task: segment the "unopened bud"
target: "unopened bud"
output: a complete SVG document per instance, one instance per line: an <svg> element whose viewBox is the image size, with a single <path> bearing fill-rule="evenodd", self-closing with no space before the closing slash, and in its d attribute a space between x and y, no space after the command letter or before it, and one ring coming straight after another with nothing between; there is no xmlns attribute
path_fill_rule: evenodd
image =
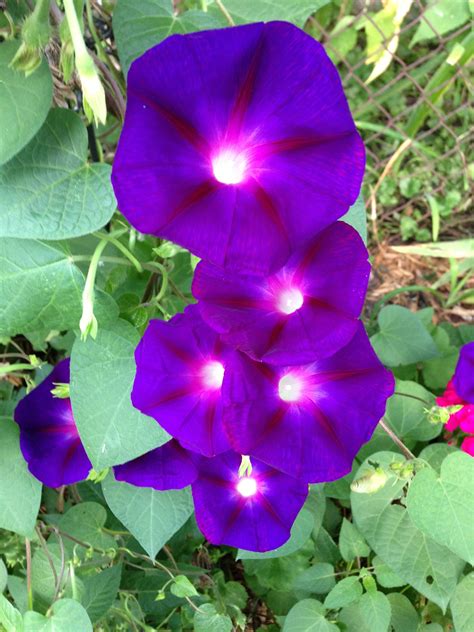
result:
<svg viewBox="0 0 474 632"><path fill-rule="evenodd" d="M38 0L34 10L24 21L21 30L21 38L22 42L18 50L9 65L16 70L24 72L26 76L30 75L37 69L41 62L42 58L42 51L50 39L51 31L49 20L49 10L50 0Z"/></svg>
<svg viewBox="0 0 474 632"><path fill-rule="evenodd" d="M54 382L54 388L50 391L54 398L66 399L70 397L70 385L67 383L58 383Z"/></svg>
<svg viewBox="0 0 474 632"><path fill-rule="evenodd" d="M374 471L370 472L358 479L353 481L350 486L352 491L356 493L374 493L383 488L388 478L386 473L381 467L377 467Z"/></svg>

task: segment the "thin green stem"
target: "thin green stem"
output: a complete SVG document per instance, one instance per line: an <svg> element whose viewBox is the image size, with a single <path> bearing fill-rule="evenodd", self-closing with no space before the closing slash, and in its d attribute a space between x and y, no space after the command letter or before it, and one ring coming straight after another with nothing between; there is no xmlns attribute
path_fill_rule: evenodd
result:
<svg viewBox="0 0 474 632"><path fill-rule="evenodd" d="M143 268L139 260L131 253L129 249L116 238L110 238L110 242L127 257L130 261L135 267L139 273L143 273Z"/></svg>
<svg viewBox="0 0 474 632"><path fill-rule="evenodd" d="M17 371L28 370L33 370L37 368L31 364L21 363L16 363L14 364L10 364L0 365L0 375L10 374Z"/></svg>

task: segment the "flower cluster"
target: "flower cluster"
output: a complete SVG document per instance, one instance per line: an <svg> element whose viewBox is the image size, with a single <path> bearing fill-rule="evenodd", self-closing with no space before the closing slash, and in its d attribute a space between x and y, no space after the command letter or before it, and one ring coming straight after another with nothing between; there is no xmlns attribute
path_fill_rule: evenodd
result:
<svg viewBox="0 0 474 632"><path fill-rule="evenodd" d="M168 444L114 469L118 480L162 490L191 486L198 525L210 542L263 551L283 545L308 493L308 483L333 480L348 473L359 447L369 439L393 390L393 379L376 358L359 318L370 272L366 249L356 230L338 221L358 196L364 169L364 150L347 105L337 72L320 45L300 30L286 23L267 23L168 38L134 62L129 74L127 114L113 169L113 183L121 211L137 229L177 242L201 258L193 282L193 293L198 302L167 322L152 320L136 351L136 376L131 398L135 407L155 419L173 438Z"/></svg>
<svg viewBox="0 0 474 632"><path fill-rule="evenodd" d="M448 416L446 423L446 429L450 434L459 429L466 435L463 439L461 445L461 449L472 456L474 456L474 342L470 342L462 347L454 375L448 383L445 391L442 396L438 397L436 400L437 405L446 409Z"/></svg>
<svg viewBox="0 0 474 632"><path fill-rule="evenodd" d="M364 169L364 153L335 68L318 42L290 24L276 22L170 37L134 62L128 76L128 98L126 118L113 168L113 182L120 209L138 230L178 242L202 259L196 270L192 291L198 302L168 321L151 321L137 348L132 402L137 409L152 417L173 437L168 443L132 461L114 467L117 480L165 491L191 486L198 525L209 541L261 552L284 544L308 493L308 484L333 480L347 474L361 445L369 440L393 390L393 378L377 359L360 320L370 270L366 248L356 231L339 220L358 196ZM22 447L32 472L47 484L58 485L83 479L90 466L75 428L68 397L57 399L53 381L68 382L68 376L54 374L20 403L15 417L21 428ZM46 458L53 443L59 447L57 464ZM54 371L68 372L67 360Z"/></svg>

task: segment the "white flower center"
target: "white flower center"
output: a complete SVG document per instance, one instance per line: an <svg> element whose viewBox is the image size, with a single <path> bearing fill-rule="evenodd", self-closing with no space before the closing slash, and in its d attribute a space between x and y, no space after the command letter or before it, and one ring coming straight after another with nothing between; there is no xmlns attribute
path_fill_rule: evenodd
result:
<svg viewBox="0 0 474 632"><path fill-rule="evenodd" d="M224 150L212 160L212 167L214 176L216 180L224 184L231 185L240 183L244 178L247 167L247 162L244 156L240 153L229 150Z"/></svg>
<svg viewBox="0 0 474 632"><path fill-rule="evenodd" d="M293 313L302 307L304 300L302 293L297 288L292 288L282 292L279 297L278 302L278 309L285 314L289 314Z"/></svg>
<svg viewBox="0 0 474 632"><path fill-rule="evenodd" d="M202 376L203 382L206 387L210 389L217 389L221 388L224 376L225 369L222 363L215 361L211 361L204 365L202 372Z"/></svg>
<svg viewBox="0 0 474 632"><path fill-rule="evenodd" d="M302 394L302 381L293 375L288 374L281 378L278 385L278 389L279 397L284 401L292 402L299 400Z"/></svg>
<svg viewBox="0 0 474 632"><path fill-rule="evenodd" d="M250 477L244 477L239 480L236 487L238 492L245 498L250 497L256 494L257 490L257 484L256 480Z"/></svg>

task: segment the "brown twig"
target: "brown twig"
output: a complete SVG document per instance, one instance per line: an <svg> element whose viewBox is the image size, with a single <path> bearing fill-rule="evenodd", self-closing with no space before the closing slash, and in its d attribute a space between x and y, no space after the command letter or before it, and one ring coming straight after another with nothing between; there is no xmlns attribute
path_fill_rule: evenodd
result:
<svg viewBox="0 0 474 632"><path fill-rule="evenodd" d="M411 460L416 458L415 456L409 449L401 440L383 419L378 422L381 427L392 440L400 449L406 458Z"/></svg>

